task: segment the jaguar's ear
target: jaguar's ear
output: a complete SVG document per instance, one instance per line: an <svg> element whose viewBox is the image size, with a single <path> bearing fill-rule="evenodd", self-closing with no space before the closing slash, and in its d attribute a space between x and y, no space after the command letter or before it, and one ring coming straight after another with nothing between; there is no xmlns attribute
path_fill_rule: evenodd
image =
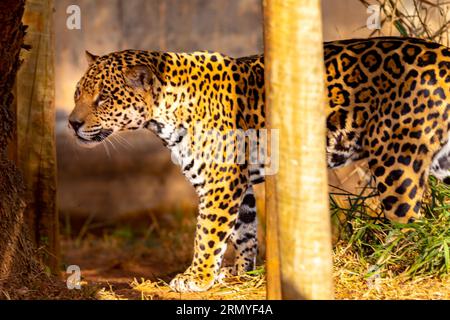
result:
<svg viewBox="0 0 450 320"><path fill-rule="evenodd" d="M141 88L139 89L147 90L148 87L151 81L152 76L152 72L149 67L148 67L144 65L135 65L137 66L128 67L124 72L125 78L126 80L128 85L136 89Z"/></svg>
<svg viewBox="0 0 450 320"><path fill-rule="evenodd" d="M87 61L90 67L97 59L99 57L95 55L86 50L85 53Z"/></svg>

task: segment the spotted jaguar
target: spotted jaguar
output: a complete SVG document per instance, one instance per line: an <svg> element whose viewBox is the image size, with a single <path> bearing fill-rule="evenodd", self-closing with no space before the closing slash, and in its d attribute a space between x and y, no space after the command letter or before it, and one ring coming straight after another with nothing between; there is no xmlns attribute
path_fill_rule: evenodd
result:
<svg viewBox="0 0 450 320"><path fill-rule="evenodd" d="M222 261L228 242L235 248L235 261L231 270L235 275L253 269L257 252L256 222L256 207L253 185L264 181L264 173L261 167L250 163L246 151L244 161L204 161L206 155L227 153L226 144L213 140L210 130L215 130L224 135L237 130L260 130L265 128L264 56L260 55L242 58L235 58L212 52L176 53L126 50L98 56L87 53L89 68L76 86L75 107L69 118L70 125L78 141L85 146L95 146L119 131L147 129L155 133L172 152L187 179L192 183L199 197L199 209L192 263L185 272L176 276L170 283L172 289L182 292L207 290L218 280L221 270ZM446 98L450 91L450 49L434 43L412 38L383 37L329 42L324 44L324 54L326 94L327 161L330 168L336 168L366 158L374 178L385 216L392 221L408 223L419 217L422 199L430 173L445 182L450 182L449 104ZM203 140L189 139L194 128L203 135Z"/></svg>

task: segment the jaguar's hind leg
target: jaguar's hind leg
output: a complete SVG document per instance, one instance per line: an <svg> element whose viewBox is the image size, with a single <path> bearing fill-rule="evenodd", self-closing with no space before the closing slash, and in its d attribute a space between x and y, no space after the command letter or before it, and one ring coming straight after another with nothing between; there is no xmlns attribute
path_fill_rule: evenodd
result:
<svg viewBox="0 0 450 320"><path fill-rule="evenodd" d="M254 269L257 252L258 243L257 238L257 225L256 204L256 200L254 194L253 187L249 186L243 198L240 208L238 218L233 231L231 235L230 240L235 250L235 259L233 267L229 271L234 275L240 274Z"/></svg>
<svg viewBox="0 0 450 320"><path fill-rule="evenodd" d="M377 188L382 206L384 210L385 217L392 221L403 223L407 223L412 222L419 217L422 200L428 175L429 162L425 163L427 159L419 159L414 157L410 154L403 154L387 153L381 156L371 156L369 160L369 166L376 181Z"/></svg>

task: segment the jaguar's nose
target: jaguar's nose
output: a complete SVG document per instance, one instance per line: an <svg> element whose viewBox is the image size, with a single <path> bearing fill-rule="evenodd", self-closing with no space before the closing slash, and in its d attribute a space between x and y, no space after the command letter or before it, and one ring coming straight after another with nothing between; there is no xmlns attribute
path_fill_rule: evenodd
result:
<svg viewBox="0 0 450 320"><path fill-rule="evenodd" d="M78 133L79 128L84 124L84 121L73 120L69 120L70 125L76 133L77 131Z"/></svg>

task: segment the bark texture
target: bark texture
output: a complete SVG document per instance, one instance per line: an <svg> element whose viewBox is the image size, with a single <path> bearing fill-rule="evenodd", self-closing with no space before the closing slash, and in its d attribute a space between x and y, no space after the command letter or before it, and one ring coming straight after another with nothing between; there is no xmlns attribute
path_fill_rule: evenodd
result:
<svg viewBox="0 0 450 320"><path fill-rule="evenodd" d="M20 172L8 157L7 146L15 131L15 122L13 108L14 97L12 93L14 86L16 75L20 65L20 54L26 29L21 21L24 10L25 0L2 0L0 4L0 298L15 297L10 289L14 289L26 287L37 278L41 271L40 264L35 258L36 253L27 236L27 232L23 214L25 208L24 185Z"/></svg>

